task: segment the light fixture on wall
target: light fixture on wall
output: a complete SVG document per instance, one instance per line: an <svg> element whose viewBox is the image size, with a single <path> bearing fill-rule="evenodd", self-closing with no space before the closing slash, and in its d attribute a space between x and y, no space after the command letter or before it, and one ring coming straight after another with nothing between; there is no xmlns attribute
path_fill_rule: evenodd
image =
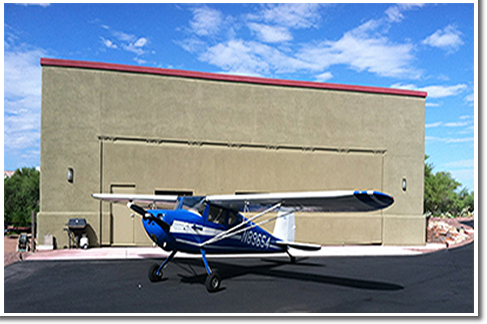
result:
<svg viewBox="0 0 487 324"><path fill-rule="evenodd" d="M73 183L74 177L74 172L73 168L68 168L67 179L68 182Z"/></svg>
<svg viewBox="0 0 487 324"><path fill-rule="evenodd" d="M402 190L405 191L406 191L407 187L407 182L405 178L403 178L402 181Z"/></svg>

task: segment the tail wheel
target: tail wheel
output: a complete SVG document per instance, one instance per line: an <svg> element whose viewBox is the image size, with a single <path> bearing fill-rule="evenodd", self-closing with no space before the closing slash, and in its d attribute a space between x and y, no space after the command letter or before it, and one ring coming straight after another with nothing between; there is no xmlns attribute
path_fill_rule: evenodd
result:
<svg viewBox="0 0 487 324"><path fill-rule="evenodd" d="M162 271L159 272L159 274L157 274L158 268L159 270L160 265L156 264L154 264L149 269L149 271L148 276L149 274L149 280L152 282L156 282L161 280L163 275Z"/></svg>
<svg viewBox="0 0 487 324"><path fill-rule="evenodd" d="M208 276L206 280L206 287L208 291L209 292L213 292L219 289L221 281L220 276L215 272L214 272Z"/></svg>

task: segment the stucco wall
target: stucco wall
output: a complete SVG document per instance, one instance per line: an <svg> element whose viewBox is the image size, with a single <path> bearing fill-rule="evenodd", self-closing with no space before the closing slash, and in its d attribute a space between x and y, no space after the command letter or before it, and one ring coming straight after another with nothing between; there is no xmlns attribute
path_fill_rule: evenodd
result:
<svg viewBox="0 0 487 324"><path fill-rule="evenodd" d="M396 203L386 211L363 215L301 215L297 220L296 240L325 244L424 244L425 222L422 214L424 150L424 97L239 82L223 81L92 68L53 66L45 64L43 68L41 135L41 209L38 219L38 238L48 233L55 235L60 247L67 245L67 235L62 229L70 217L86 217L93 230L90 240L93 244L113 244L113 212L108 204L93 200L90 195L95 192L110 192L113 186L128 185L135 193L152 193L156 190L187 190L199 195L219 193L349 189L377 189L393 195ZM74 168L74 181L70 184L66 179L67 168ZM402 178L407 180L407 191L401 189ZM144 239L135 239L142 245Z"/></svg>

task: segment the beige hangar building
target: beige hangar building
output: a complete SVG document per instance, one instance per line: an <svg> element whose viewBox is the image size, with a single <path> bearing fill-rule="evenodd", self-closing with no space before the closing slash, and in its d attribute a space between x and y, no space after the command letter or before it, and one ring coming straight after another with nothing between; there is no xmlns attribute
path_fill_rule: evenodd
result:
<svg viewBox="0 0 487 324"><path fill-rule="evenodd" d="M37 238L40 245L45 235L52 234L59 249L68 246L66 225L71 218L86 218L90 246L127 246L152 244L142 228L140 218L135 216L123 205L113 205L93 199L91 193L179 194L194 195L335 190L375 189L392 195L396 203L383 211L359 214L302 214L296 216L296 241L332 245L352 244L421 245L425 243L426 220L423 214L425 98L427 94L423 92L383 88L260 78L113 64L42 58L41 170L40 211L37 217Z"/></svg>

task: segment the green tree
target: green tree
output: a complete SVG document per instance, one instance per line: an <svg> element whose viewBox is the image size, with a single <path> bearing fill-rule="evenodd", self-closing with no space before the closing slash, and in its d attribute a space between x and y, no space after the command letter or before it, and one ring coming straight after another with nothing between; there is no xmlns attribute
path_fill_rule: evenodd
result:
<svg viewBox="0 0 487 324"><path fill-rule="evenodd" d="M475 211L474 210L474 191L473 191L469 193L467 189L463 188L458 194L458 199L456 203L456 208L458 213L462 213Z"/></svg>
<svg viewBox="0 0 487 324"><path fill-rule="evenodd" d="M10 224L14 224L18 226L28 226L31 222L31 212L34 210L36 214L39 210L39 187L40 173L34 168L29 168L25 167L21 169L17 169L13 175L9 178L4 178L4 222Z"/></svg>
<svg viewBox="0 0 487 324"><path fill-rule="evenodd" d="M458 216L468 208L471 213L474 209L474 192L468 193L468 190L464 187L458 194L456 190L461 187L461 183L454 180L449 172L441 172L433 173L434 166L431 164L426 162L428 156L425 157L424 177L424 212L437 216L441 214L448 213L452 215Z"/></svg>

